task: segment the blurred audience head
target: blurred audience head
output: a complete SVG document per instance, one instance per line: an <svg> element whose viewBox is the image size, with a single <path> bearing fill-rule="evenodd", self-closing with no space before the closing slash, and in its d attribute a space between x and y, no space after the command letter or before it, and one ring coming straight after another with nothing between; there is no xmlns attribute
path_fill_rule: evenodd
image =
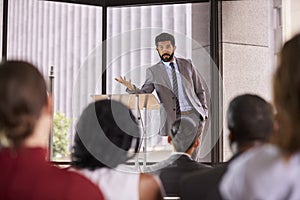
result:
<svg viewBox="0 0 300 200"><path fill-rule="evenodd" d="M168 140L173 146L175 151L180 152L186 152L193 147L197 147L199 144L199 135L202 131L198 131L198 126L191 118L186 117L183 117L176 119L172 125L171 130L171 131L168 136Z"/></svg>
<svg viewBox="0 0 300 200"><path fill-rule="evenodd" d="M262 98L256 95L249 94L245 94L236 97L230 102L227 113L227 122L228 128L230 132L229 139L231 144L232 150L236 153L241 151L246 150L251 147L257 143L263 143L268 142L273 132L274 124L274 118L272 106Z"/></svg>
<svg viewBox="0 0 300 200"><path fill-rule="evenodd" d="M300 150L300 132L299 128L300 120L300 59L299 55L300 49L300 33L286 43L283 47L281 52L279 61L279 65L275 73L273 82L274 100L275 105L278 115L279 131L278 131L276 143L281 148L284 153L290 154L294 153Z"/></svg>
<svg viewBox="0 0 300 200"><path fill-rule="evenodd" d="M40 117L43 109L48 103L46 83L42 75L35 66L29 63L21 61L8 61L0 65L0 133L3 147L4 146L19 147L23 144L24 140L31 136Z"/></svg>
<svg viewBox="0 0 300 200"><path fill-rule="evenodd" d="M101 100L90 104L83 112L77 124L76 129L75 142L73 147L72 160L72 165L77 168L86 168L94 170L94 169L104 167L114 168L118 165L123 163L129 159L139 148L139 142L140 134L138 125L135 118L128 107L116 101L110 100ZM130 156L130 150L133 151Z"/></svg>

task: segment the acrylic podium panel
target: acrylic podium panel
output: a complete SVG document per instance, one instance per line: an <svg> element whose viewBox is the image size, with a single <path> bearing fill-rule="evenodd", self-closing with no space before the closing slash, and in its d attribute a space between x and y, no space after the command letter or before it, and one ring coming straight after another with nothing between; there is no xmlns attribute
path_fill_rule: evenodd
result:
<svg viewBox="0 0 300 200"><path fill-rule="evenodd" d="M159 102L158 101L155 97L154 95L150 94L109 94L107 95L92 95L93 99L96 100L100 100L109 99L121 102L122 103L127 106L132 110L136 109L138 103L138 109L142 109L146 108L148 110L159 110L160 106Z"/></svg>

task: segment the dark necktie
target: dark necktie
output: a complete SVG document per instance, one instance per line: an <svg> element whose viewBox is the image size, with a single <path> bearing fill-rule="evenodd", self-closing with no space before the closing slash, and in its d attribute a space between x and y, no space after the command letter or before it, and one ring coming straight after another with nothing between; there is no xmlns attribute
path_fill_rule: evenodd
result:
<svg viewBox="0 0 300 200"><path fill-rule="evenodd" d="M179 117L178 114L180 114L180 109L178 92L178 85L176 73L174 63L172 62L170 62L170 65L172 69L172 74L173 90L174 95L175 93L176 99L176 113L177 118Z"/></svg>

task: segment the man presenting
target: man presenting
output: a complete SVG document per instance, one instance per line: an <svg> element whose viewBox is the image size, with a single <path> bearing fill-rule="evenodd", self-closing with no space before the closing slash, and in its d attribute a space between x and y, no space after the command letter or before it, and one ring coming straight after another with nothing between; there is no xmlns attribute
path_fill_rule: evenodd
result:
<svg viewBox="0 0 300 200"><path fill-rule="evenodd" d="M115 80L127 87L126 92L134 94L152 93L155 88L161 105L161 118L165 117L166 120L161 120L160 134L166 136L170 130L171 126L175 119L183 115L187 116L193 119L197 124L204 123L204 120L208 118L208 109L206 103L205 91L203 89L199 74L194 68L189 60L174 57L174 53L176 49L174 36L167 33L161 33L160 35L156 36L155 41L157 51L161 59L161 61L147 69L146 74L146 79L144 85L140 88L138 88L124 77L115 78Z"/></svg>

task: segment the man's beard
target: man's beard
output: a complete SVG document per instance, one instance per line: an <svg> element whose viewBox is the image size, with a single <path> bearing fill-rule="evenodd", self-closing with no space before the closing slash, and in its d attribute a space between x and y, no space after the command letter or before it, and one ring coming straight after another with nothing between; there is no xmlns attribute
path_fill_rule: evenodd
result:
<svg viewBox="0 0 300 200"><path fill-rule="evenodd" d="M160 55L160 58L165 62L169 62L173 59L174 55L174 51L171 55L167 53L166 53L162 55ZM170 57L163 57L167 55Z"/></svg>

